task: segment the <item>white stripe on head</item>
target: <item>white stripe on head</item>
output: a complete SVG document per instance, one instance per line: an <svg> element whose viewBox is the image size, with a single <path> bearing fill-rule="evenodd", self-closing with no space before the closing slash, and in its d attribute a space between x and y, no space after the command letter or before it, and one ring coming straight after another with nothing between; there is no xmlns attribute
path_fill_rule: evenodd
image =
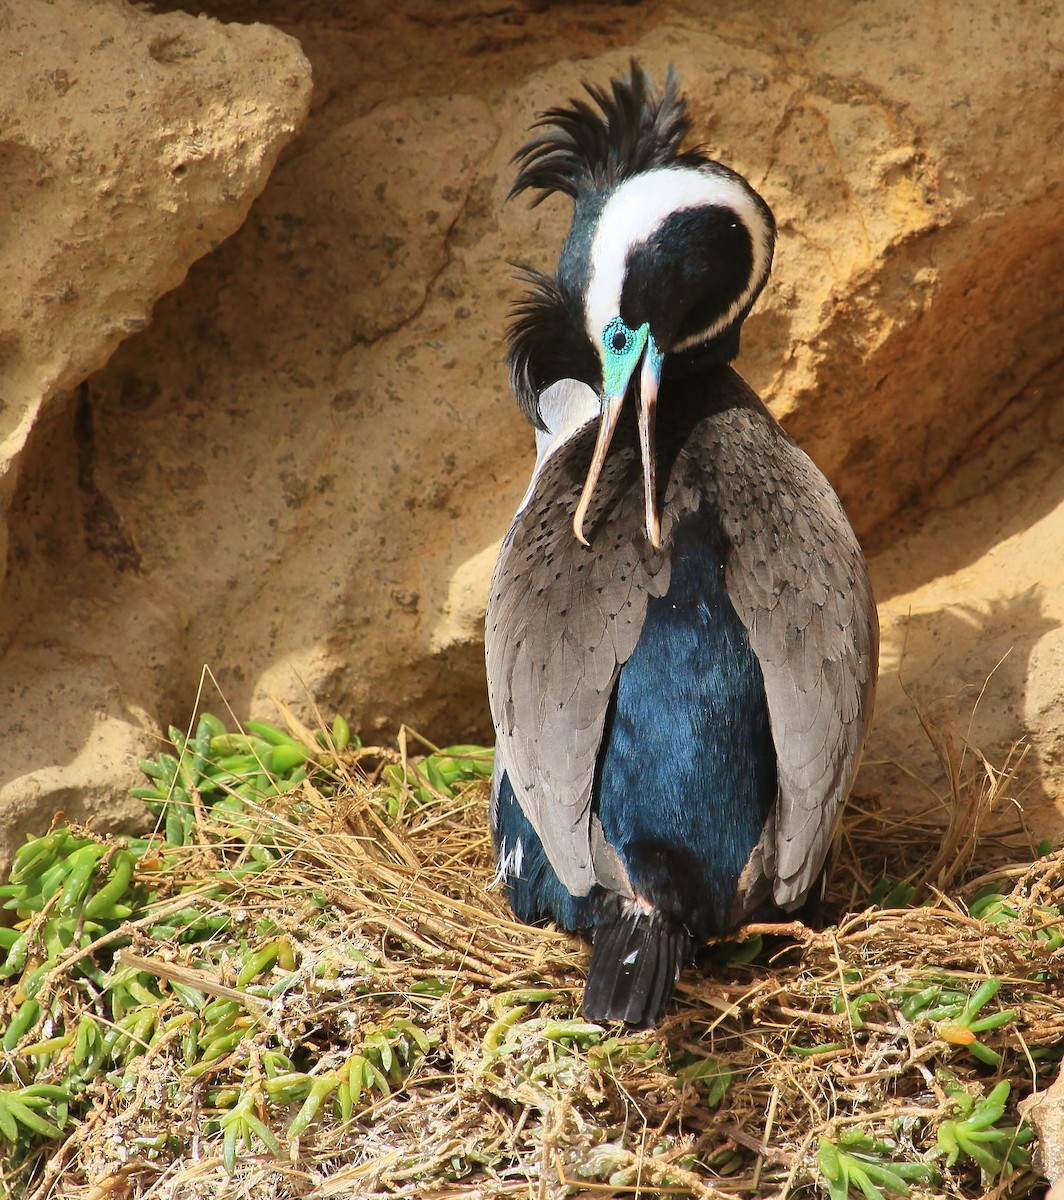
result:
<svg viewBox="0 0 1064 1200"><path fill-rule="evenodd" d="M675 212L708 207L729 208L744 226L751 240L752 268L749 284L716 323L670 350L684 349L720 334L749 303L768 271L773 234L749 187L738 177L709 165L702 167L675 165L652 169L623 182L606 202L600 217L591 248L591 271L585 312L589 337L602 355L601 335L608 322L618 315L628 257L633 248L650 240L661 225Z"/></svg>

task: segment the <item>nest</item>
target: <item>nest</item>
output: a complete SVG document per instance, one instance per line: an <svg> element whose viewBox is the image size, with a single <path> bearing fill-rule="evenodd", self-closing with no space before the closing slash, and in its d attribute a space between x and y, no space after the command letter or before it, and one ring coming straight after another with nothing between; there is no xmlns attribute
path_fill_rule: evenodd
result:
<svg viewBox="0 0 1064 1200"><path fill-rule="evenodd" d="M150 898L88 947L61 955L44 982L51 1023L25 1035L38 1045L55 1030L81 1031L86 1015L98 1024L106 988L128 986L133 997L122 1028L135 1027L137 988L150 987L138 1040L86 1081L80 1120L8 1172L9 1194L69 1200L326 1197L786 1196L1021 1196L1038 1186L1015 1103L1051 1079L1060 1061L1064 1011L1055 982L1063 956L1064 856L1028 844L1007 796L1013 777L974 758L976 777L968 779L947 743L948 795L924 813L900 817L872 798L852 800L843 823L821 928L765 927L741 941L707 947L682 977L667 1022L656 1031L635 1033L578 1019L587 948L575 937L514 923L493 879L483 780L434 786L431 770L383 751L349 751L278 796L228 807L196 802L186 845L165 855L142 852L133 882ZM58 1051L29 1060L58 1080L76 1053L72 1039ZM95 962L94 987L77 971Z"/></svg>

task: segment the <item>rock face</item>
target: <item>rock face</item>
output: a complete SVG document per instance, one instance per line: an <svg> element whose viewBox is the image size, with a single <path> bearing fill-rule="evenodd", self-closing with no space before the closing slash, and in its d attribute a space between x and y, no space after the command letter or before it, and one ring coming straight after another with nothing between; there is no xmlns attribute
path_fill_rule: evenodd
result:
<svg viewBox="0 0 1064 1200"><path fill-rule="evenodd" d="M700 142L749 177L773 206L781 232L773 281L748 323L739 367L834 481L869 549L884 619L884 686L866 781L892 793L904 778L889 761L941 785L901 679L928 706L950 697L962 718L991 674L971 733L993 762L1020 736L1035 747L1025 763L1029 819L1041 832L1060 833L1052 802L1063 774L1064 475L1059 464L1064 425L1061 57L1064 11L999 3L931 8L911 0L811 6L796 24L793 4L669 0L654 6L498 6L422 0L364 19L355 5L211 0L202 7L223 20L270 20L298 38L315 67L316 109L238 233L201 261L75 396L40 413L41 399L79 382L204 250L235 227L306 97L292 44L266 30L96 4L99 38L49 39L49 59L32 70L56 131L94 126L98 158L79 169L60 140L49 187L37 194L13 166L34 235L20 291L28 316L4 319L0 348L27 397L6 455L12 544L3 605L12 619L0 677L16 696L23 751L5 761L8 795L49 807L83 794L85 755L100 776L92 739L112 728L111 777L129 772L130 744L192 712L205 662L238 715L272 714L269 696L341 710L370 735L390 733L401 720L444 740L488 735L481 652L483 605L495 550L528 480L533 439L509 399L502 360L506 303L516 294L507 259L551 269L569 217L566 203L504 204L513 154L534 114L639 59L660 78L671 61L680 71ZM115 96L134 91L104 151L94 99L76 96L95 45L113 36ZM0 82L23 107L15 151L29 165L45 142L27 88ZM102 196L71 233L67 205L43 198L75 192L89 176ZM153 233L134 219L138 187L152 197ZM112 228L107 271L82 266ZM19 34L30 5L0 30L4 46Z"/></svg>
<svg viewBox="0 0 1064 1200"><path fill-rule="evenodd" d="M134 761L154 744L165 696L185 694L168 683L182 634L180 615L155 589L120 509L102 486L111 458L125 455L123 438L104 446L84 379L106 362L122 339L147 325L156 299L182 282L191 264L236 230L309 107L310 67L295 41L266 26L228 26L178 13L156 17L114 0L23 0L0 8L0 524L0 546L7 568L3 585L0 738L5 750L0 778L0 842L10 842L22 829L46 827L54 808L118 819Z"/></svg>

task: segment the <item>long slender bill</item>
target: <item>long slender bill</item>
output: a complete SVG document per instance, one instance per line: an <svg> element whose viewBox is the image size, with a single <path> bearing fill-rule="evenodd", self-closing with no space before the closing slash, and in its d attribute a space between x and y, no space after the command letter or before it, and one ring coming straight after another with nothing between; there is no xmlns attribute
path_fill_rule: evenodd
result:
<svg viewBox="0 0 1064 1200"><path fill-rule="evenodd" d="M661 531L657 503L655 436L656 405L659 387L662 359L651 335L642 359L637 400L637 411L644 485L645 527L649 543L658 549L661 545Z"/></svg>
<svg viewBox="0 0 1064 1200"><path fill-rule="evenodd" d="M592 458L581 495L573 519L573 532L578 541L585 545L589 545L583 533L583 522L602 469L606 456L618 422L625 395L623 389L619 394L608 397L602 405L596 442Z"/></svg>

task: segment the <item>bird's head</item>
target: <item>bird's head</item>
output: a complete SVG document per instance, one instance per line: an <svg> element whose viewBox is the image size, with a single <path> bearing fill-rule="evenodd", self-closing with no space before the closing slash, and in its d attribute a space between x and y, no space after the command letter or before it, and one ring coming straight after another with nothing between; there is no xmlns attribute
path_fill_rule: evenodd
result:
<svg viewBox="0 0 1064 1200"><path fill-rule="evenodd" d="M738 351L738 330L769 276L775 236L774 220L766 203L741 176L697 151L680 152L690 122L672 69L660 95L634 61L629 75L606 88L585 85L595 107L580 99L546 111L532 127L540 131L514 155L521 168L509 195L536 189L536 204L555 191L572 197L575 212L555 277L524 268L529 290L517 304L508 340L511 379L517 401L533 423L543 429L538 397L558 379L578 379L593 389L601 400L598 438L573 523L575 536L584 543L583 522L627 394L635 392L644 476L647 536L654 546L661 544L655 479L654 424L659 384L666 359L695 351L710 360L729 362Z"/></svg>

